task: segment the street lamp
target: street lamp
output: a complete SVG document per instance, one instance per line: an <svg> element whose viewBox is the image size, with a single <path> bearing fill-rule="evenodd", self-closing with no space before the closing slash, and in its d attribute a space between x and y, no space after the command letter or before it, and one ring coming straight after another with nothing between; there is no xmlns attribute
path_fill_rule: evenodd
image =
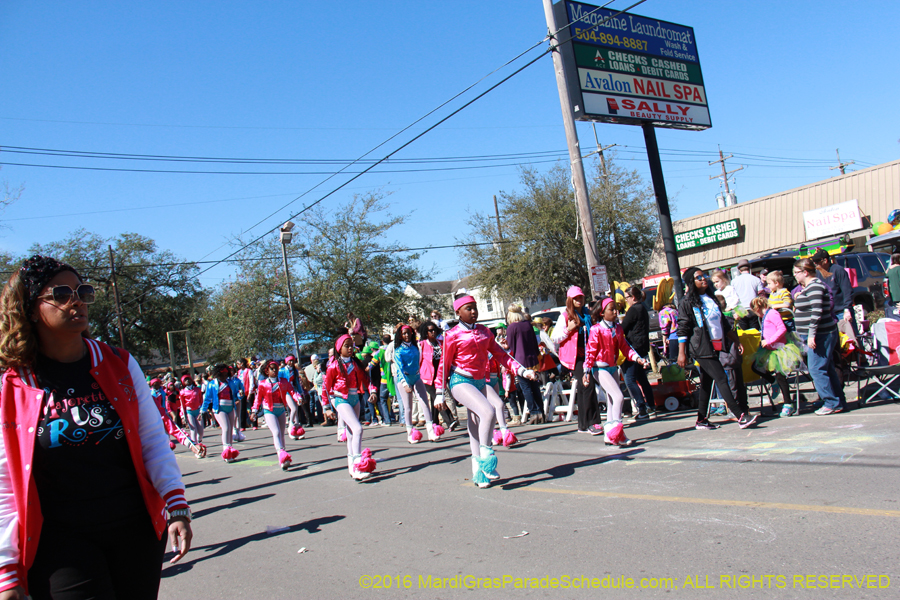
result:
<svg viewBox="0 0 900 600"><path fill-rule="evenodd" d="M290 279L286 250L286 245L290 243L293 235L292 232L295 224L288 220L285 224L280 227L280 239L282 246L283 262L286 276L288 300L288 305L295 350L295 356L299 365L300 355L295 322L294 318L292 293Z"/></svg>

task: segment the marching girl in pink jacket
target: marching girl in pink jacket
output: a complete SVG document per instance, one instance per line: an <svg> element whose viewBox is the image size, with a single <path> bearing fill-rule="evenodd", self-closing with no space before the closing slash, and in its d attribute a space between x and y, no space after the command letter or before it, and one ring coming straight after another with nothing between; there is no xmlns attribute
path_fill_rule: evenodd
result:
<svg viewBox="0 0 900 600"><path fill-rule="evenodd" d="M608 398L607 419L604 431L606 445L629 446L633 444L624 434L621 418L624 397L619 386L617 361L620 350L629 359L646 367L646 361L638 355L626 340L621 326L618 321L618 315L615 303L611 298L605 298L593 308L591 316L594 323L590 330L585 352L583 384L587 387L590 383L590 373L605 392Z"/></svg>
<svg viewBox="0 0 900 600"><path fill-rule="evenodd" d="M454 301L454 309L461 322L444 335L442 358L442 389L450 389L455 400L467 408L468 414L467 424L472 455L473 481L480 488L488 487L491 481L501 477L497 472L497 457L490 446L494 424L497 419L496 405L502 407L502 402L493 387L488 387L486 383L490 353L507 369L529 379L538 378L534 372L523 367L499 346L487 328L476 323L478 316L477 304L473 296L464 296Z"/></svg>
<svg viewBox="0 0 900 600"><path fill-rule="evenodd" d="M88 307L94 300L94 290L72 267L48 257L33 256L14 272L0 295L0 366L3 370L0 408L0 591L4 598L23 600L27 593L37 600L76 590L85 597L155 598L158 592L162 561L167 545L162 536L166 530L178 552L173 562L181 558L191 545L190 515L178 465L169 447L159 413L138 363L125 351L87 338Z"/></svg>
<svg viewBox="0 0 900 600"><path fill-rule="evenodd" d="M292 458L285 448L285 429L287 421L287 412L290 406L289 397L295 401L293 386L284 378L279 378L279 365L277 361L269 360L261 368L256 397L252 410L251 419L256 420L259 407L263 406L263 413L266 424L272 433L279 462L283 470L287 471L291 464Z"/></svg>
<svg viewBox="0 0 900 600"><path fill-rule="evenodd" d="M182 376L182 389L179 394L183 413L191 433L190 438L196 443L201 443L203 439L204 428L200 414L200 409L203 400L201 388L195 385L195 383L189 375Z"/></svg>
<svg viewBox="0 0 900 600"><path fill-rule="evenodd" d="M335 357L328 365L323 385L322 404L328 418L334 418L335 411L339 414L347 431L348 467L351 477L357 480L367 479L375 469L376 463L369 448L362 449L362 427L359 420L360 402L368 391L370 402L374 402L377 394L370 382L365 370L359 361L353 355L353 341L349 334L339 336L335 343Z"/></svg>

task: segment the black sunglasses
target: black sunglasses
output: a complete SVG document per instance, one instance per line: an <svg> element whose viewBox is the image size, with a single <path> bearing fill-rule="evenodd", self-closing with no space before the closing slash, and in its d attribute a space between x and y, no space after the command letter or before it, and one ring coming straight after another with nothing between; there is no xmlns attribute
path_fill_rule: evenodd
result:
<svg viewBox="0 0 900 600"><path fill-rule="evenodd" d="M63 305L70 303L76 298L85 304L92 304L95 300L95 290L93 286L88 284L82 284L74 291L70 286L64 285L54 286L49 294L38 296L38 299L51 299L58 304Z"/></svg>

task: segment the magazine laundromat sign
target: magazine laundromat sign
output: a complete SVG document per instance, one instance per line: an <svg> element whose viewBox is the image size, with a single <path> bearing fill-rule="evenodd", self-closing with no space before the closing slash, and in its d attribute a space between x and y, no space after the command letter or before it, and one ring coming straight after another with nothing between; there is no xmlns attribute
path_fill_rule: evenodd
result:
<svg viewBox="0 0 900 600"><path fill-rule="evenodd" d="M675 234L676 247L677 251L687 250L721 242L738 239L740 235L740 224L739 219L734 219Z"/></svg>

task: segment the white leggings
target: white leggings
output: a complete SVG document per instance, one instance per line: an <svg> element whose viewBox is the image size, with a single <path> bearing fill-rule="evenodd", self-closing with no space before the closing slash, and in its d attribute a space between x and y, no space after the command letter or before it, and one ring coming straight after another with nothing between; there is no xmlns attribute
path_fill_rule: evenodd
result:
<svg viewBox="0 0 900 600"><path fill-rule="evenodd" d="M502 416L502 401L493 387L487 386L483 392L478 390L474 385L467 383L458 383L452 387L452 394L456 401L468 410L467 427L470 438L470 447L473 456L480 457L481 453L480 445L490 445L498 412Z"/></svg>
<svg viewBox="0 0 900 600"><path fill-rule="evenodd" d="M191 440L196 443L202 443L204 430L201 414L195 416L188 412L186 414L189 427Z"/></svg>
<svg viewBox="0 0 900 600"><path fill-rule="evenodd" d="M266 424L272 433L276 450L285 450L285 429L287 417L287 413L283 412L279 415L268 412L264 412L264 417Z"/></svg>
<svg viewBox="0 0 900 600"><path fill-rule="evenodd" d="M216 412L214 413L216 420L219 424L222 431L222 440L223 448L232 446L233 438L233 428L235 421L236 412L233 411L229 413L223 412Z"/></svg>
<svg viewBox="0 0 900 600"><path fill-rule="evenodd" d="M362 427L359 420L360 405L361 399L354 407L347 403L343 402L336 405L335 409L342 421L347 431L347 447L349 456L356 456L361 454L362 448Z"/></svg>
<svg viewBox="0 0 900 600"><path fill-rule="evenodd" d="M621 422L621 417L624 401L624 397L619 385L617 378L607 371L602 369L592 369L594 378L606 393L608 401L606 424L613 424Z"/></svg>
<svg viewBox="0 0 900 600"><path fill-rule="evenodd" d="M432 408L430 404L424 382L421 379L412 386L412 392L405 392L403 381L397 381L396 389L399 397L404 407L404 417L407 428L413 428L412 407L412 398L414 395L417 397L421 411L429 429L431 428L433 422L432 417Z"/></svg>

